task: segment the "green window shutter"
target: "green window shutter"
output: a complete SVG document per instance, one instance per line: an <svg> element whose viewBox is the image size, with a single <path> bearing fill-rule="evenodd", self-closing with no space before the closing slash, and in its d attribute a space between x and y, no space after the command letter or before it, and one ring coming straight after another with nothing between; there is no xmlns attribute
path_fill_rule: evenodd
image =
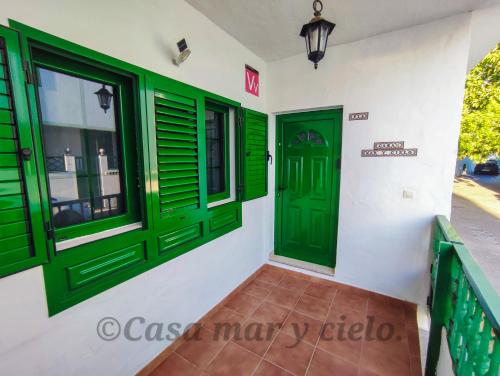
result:
<svg viewBox="0 0 500 376"><path fill-rule="evenodd" d="M189 210L199 208L200 204L199 178L197 111L197 104L195 99L170 92L156 89L154 98L157 152L159 191L159 201L161 217L183 210Z"/></svg>
<svg viewBox="0 0 500 376"><path fill-rule="evenodd" d="M247 109L242 109L243 127L242 153L243 159L243 201L247 201L267 195L268 175L267 161L268 141L268 118L266 114L261 113Z"/></svg>
<svg viewBox="0 0 500 376"><path fill-rule="evenodd" d="M40 264L46 261L45 237L41 215L40 199L38 195L38 185L34 157L21 158L21 150L32 154L33 147L29 119L27 100L25 92L25 79L23 73L17 32L4 27L0 27L0 278Z"/></svg>

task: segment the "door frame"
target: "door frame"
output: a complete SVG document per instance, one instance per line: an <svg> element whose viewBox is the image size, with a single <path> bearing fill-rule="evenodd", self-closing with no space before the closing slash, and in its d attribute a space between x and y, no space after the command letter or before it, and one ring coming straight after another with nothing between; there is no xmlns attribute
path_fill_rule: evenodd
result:
<svg viewBox="0 0 500 376"><path fill-rule="evenodd" d="M332 197L330 210L331 216L332 229L330 243L330 252L332 256L331 264L326 266L334 268L336 265L339 213L341 170L342 132L343 108L337 108L333 109L305 111L276 115L276 136L275 140L276 156L275 195L275 205L274 254L280 256L289 257L282 254L282 197L280 188L283 184L283 161L284 147L283 143L284 127L287 122L297 122L311 120L331 120L333 128L333 162L335 167L339 171L337 179L332 178Z"/></svg>

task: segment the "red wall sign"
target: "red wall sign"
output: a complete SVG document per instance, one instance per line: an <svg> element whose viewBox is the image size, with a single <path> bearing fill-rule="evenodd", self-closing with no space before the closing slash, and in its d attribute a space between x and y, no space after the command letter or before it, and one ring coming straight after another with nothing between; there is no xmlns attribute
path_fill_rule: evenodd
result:
<svg viewBox="0 0 500 376"><path fill-rule="evenodd" d="M250 93L256 96L259 96L259 72L253 68L247 65L245 65L245 88L246 92Z"/></svg>

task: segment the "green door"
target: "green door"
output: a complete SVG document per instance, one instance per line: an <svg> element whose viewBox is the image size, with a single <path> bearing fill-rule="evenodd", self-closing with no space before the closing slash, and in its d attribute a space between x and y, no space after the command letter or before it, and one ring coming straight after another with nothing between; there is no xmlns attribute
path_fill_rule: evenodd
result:
<svg viewBox="0 0 500 376"><path fill-rule="evenodd" d="M337 236L339 186L340 179L341 109L278 116L278 158L277 193L276 254L317 264L334 267Z"/></svg>

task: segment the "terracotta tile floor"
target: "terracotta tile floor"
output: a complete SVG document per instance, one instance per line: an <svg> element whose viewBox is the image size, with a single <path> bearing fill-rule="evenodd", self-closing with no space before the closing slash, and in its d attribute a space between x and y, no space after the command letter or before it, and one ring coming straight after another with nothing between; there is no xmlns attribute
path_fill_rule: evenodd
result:
<svg viewBox="0 0 500 376"><path fill-rule="evenodd" d="M329 376L369 375L390 376L421 375L420 356L415 306L386 296L271 266L266 265L255 274L253 279L221 305L201 320L199 329L191 331L190 336L182 338L172 345L174 351L153 371L153 375L227 375L280 376L300 375Z"/></svg>

